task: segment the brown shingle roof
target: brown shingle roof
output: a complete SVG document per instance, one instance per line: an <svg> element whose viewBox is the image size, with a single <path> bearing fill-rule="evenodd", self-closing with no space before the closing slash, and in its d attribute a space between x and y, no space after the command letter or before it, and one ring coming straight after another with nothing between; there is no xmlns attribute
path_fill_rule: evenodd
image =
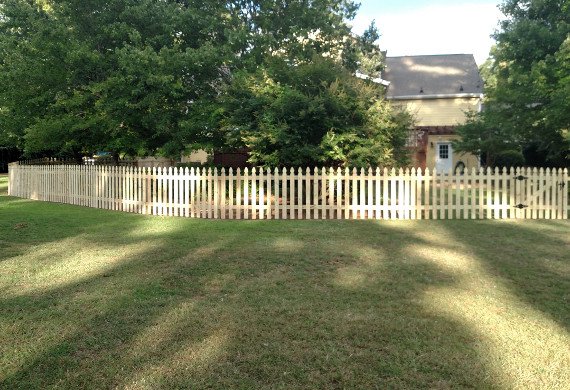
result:
<svg viewBox="0 0 570 390"><path fill-rule="evenodd" d="M433 55L390 57L386 57L386 68L382 75L383 79L390 82L387 92L387 98L393 98L421 95L425 96L467 94L481 94L483 90L483 82L480 76L477 65L472 54L454 54L450 55Z"/></svg>

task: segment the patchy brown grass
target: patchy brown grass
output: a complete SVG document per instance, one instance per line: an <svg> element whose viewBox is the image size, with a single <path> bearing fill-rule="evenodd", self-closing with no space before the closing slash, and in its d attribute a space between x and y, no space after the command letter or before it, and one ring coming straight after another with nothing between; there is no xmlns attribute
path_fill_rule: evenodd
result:
<svg viewBox="0 0 570 390"><path fill-rule="evenodd" d="M570 224L566 221L427 221L385 222L337 221L212 221L148 217L71 206L28 201L1 196L0 207L0 387L5 388L254 388L565 388L570 381L570 302Z"/></svg>

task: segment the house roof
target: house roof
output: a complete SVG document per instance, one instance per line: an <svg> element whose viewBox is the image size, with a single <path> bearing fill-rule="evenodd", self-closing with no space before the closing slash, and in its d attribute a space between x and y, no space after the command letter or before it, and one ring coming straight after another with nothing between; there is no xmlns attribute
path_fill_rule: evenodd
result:
<svg viewBox="0 0 570 390"><path fill-rule="evenodd" d="M483 92L483 83L476 63L472 54L452 54L450 55L433 55L386 57L386 68L382 75L382 79L387 80L390 84L387 89L387 99L422 98L432 98L458 96L480 96Z"/></svg>

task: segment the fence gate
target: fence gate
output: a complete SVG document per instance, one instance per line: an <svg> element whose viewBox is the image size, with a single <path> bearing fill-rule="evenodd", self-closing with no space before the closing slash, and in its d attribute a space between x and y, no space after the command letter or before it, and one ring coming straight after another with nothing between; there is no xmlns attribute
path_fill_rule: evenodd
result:
<svg viewBox="0 0 570 390"><path fill-rule="evenodd" d="M568 198L568 189L566 185L566 178L562 170L545 170L541 168L540 170L530 169L523 171L517 171L516 175L511 179L511 185L514 185L516 194L514 207L516 208L515 217L523 219L559 219L563 218L566 211L564 206Z"/></svg>

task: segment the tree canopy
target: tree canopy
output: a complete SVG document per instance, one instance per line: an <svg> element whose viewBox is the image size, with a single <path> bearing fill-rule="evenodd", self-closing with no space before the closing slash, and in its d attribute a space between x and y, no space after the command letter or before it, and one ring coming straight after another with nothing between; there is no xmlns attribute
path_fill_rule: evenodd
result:
<svg viewBox="0 0 570 390"><path fill-rule="evenodd" d="M396 148L400 147L403 127L409 124L409 119L380 102L379 88L352 77L358 71L377 78L382 66L382 54L375 42L380 36L374 24L361 36L352 35L348 23L359 7L351 0L234 0L223 2L199 0L6 0L0 6L0 144L16 145L30 154L81 155L104 151L118 154L139 155L160 154L174 156L193 148L238 145L259 146L266 135L254 135L252 131L273 126L273 137L279 126L289 127L280 137L292 136L285 144L293 144L303 132L316 131L306 138L323 149L305 161L342 163L374 160L365 156L364 143L377 139L371 151L386 153L386 161L403 161ZM303 145L296 156L285 150L277 160L260 156L268 151L252 151L252 158L259 163L284 164L287 158L294 162L307 153ZM244 110L255 116L260 107L268 110L264 117L248 118L249 128L239 121ZM243 140L229 136L231 126L242 129ZM377 121L380 127L372 132L373 121Z"/></svg>
<svg viewBox="0 0 570 390"><path fill-rule="evenodd" d="M254 73L238 73L222 98L220 117L219 138L226 146L247 147L251 152L251 163L268 166L313 166L317 165L338 166L386 166L403 165L408 162L404 146L412 124L412 117L407 113L394 108L382 98L383 89L376 84L356 78L352 73L330 59L317 57L312 61L292 66L279 58Z"/></svg>
<svg viewBox="0 0 570 390"><path fill-rule="evenodd" d="M538 163L550 165L568 165L570 156L570 41L570 0L508 0L500 6L506 17L495 34L496 46L491 53L491 60L484 64L482 71L487 77L485 110L458 130L464 139L456 145L459 150L486 154L491 165L497 156L515 151L526 154L527 163L533 163L531 154L540 154L543 158Z"/></svg>

